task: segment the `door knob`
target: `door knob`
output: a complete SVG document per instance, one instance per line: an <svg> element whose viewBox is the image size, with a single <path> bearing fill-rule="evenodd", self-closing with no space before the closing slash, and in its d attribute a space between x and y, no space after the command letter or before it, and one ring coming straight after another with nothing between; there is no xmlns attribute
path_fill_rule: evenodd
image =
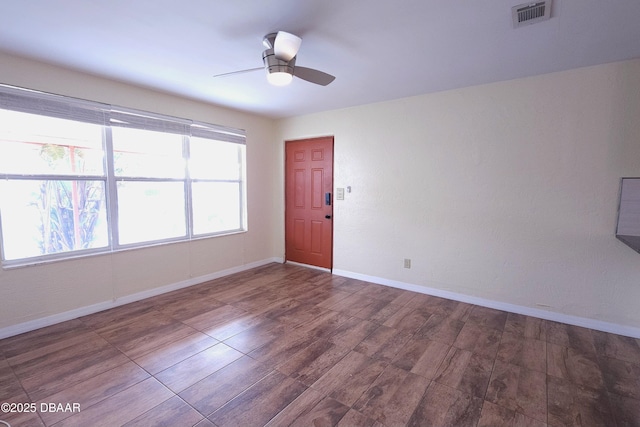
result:
<svg viewBox="0 0 640 427"><path fill-rule="evenodd" d="M331 215L325 215L326 220L327 219L331 219Z"/></svg>

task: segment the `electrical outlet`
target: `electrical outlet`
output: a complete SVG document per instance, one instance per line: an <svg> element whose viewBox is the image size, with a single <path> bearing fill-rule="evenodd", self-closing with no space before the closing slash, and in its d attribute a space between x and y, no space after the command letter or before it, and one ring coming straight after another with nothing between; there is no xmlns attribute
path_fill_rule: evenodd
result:
<svg viewBox="0 0 640 427"><path fill-rule="evenodd" d="M404 268L409 269L411 268L411 259L406 259L405 257L404 262Z"/></svg>

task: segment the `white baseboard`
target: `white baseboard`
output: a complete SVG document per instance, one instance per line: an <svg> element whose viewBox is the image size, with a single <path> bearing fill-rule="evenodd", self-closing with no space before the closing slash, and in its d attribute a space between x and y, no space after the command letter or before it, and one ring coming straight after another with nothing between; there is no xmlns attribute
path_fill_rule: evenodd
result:
<svg viewBox="0 0 640 427"><path fill-rule="evenodd" d="M574 325L605 332L636 338L640 338L640 328L586 318L503 302L486 299L414 284L362 274L344 270L334 269L333 274L346 277L406 290L486 307L558 322Z"/></svg>
<svg viewBox="0 0 640 427"><path fill-rule="evenodd" d="M165 293L202 283L261 266L271 263L283 263L284 259L275 257L234 267L194 278L129 295L118 298L114 300L106 301L60 313L2 328L0 328L0 339L9 337L41 328L98 312Z"/></svg>
<svg viewBox="0 0 640 427"><path fill-rule="evenodd" d="M338 269L334 269L333 274L419 293L426 294L462 302L530 316L635 338L640 338L640 328L617 324L544 310L476 297L419 285ZM198 277L129 295L110 301L106 301L18 324L0 328L0 339L9 337L98 312L126 304L216 279L271 263L284 263L282 258L275 257L234 267Z"/></svg>

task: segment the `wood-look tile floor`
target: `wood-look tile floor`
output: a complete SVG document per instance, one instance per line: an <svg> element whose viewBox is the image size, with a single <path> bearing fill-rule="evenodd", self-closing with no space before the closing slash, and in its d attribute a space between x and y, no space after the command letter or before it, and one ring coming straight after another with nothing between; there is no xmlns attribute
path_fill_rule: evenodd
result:
<svg viewBox="0 0 640 427"><path fill-rule="evenodd" d="M272 264L224 278L105 311L0 341L0 402L35 403L36 412L0 413L0 419L17 426L294 426L640 426L640 340L481 307L336 276L324 272L291 265ZM49 410L51 404L79 404L80 412Z"/></svg>

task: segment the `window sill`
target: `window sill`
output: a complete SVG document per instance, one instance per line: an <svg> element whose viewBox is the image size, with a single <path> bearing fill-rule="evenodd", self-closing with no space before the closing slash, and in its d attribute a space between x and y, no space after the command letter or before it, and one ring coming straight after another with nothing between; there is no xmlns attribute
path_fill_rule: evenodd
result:
<svg viewBox="0 0 640 427"><path fill-rule="evenodd" d="M67 254L60 256L54 256L50 258L31 258L22 260L10 261L2 261L2 270L12 270L22 268L40 266L55 263L109 255L137 250L146 249L174 244L182 244L191 242L230 236L247 233L248 230L236 230L218 234L194 237L189 239L185 239L157 242L151 242L133 246L130 246L113 249L107 248L90 250L79 253L71 254Z"/></svg>

